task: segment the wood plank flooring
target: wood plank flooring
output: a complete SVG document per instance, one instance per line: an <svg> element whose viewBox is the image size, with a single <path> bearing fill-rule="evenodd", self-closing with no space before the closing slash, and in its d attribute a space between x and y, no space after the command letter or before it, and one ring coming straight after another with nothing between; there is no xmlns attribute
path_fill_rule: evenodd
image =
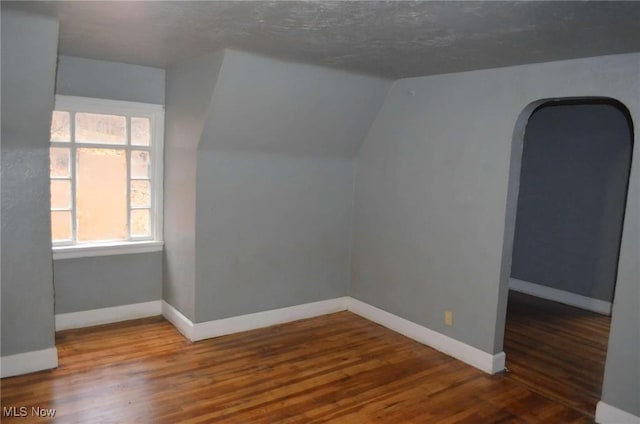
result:
<svg viewBox="0 0 640 424"><path fill-rule="evenodd" d="M504 349L511 378L538 392L593 417L601 392L611 317L516 292L510 291L507 312Z"/></svg>
<svg viewBox="0 0 640 424"><path fill-rule="evenodd" d="M194 343L188 342L162 317L57 333L60 365L59 369L2 379L1 406L56 408L55 419L29 416L23 418L3 417L2 423L54 422L59 423L321 423L590 423L592 418L538 393L508 374L489 376L474 368L348 312L339 313Z"/></svg>

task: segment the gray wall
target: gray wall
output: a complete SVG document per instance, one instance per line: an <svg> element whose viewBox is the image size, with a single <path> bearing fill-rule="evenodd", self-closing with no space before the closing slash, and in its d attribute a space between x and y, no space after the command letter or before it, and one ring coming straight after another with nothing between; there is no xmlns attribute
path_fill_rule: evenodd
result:
<svg viewBox="0 0 640 424"><path fill-rule="evenodd" d="M175 307L191 320L195 320L195 266L196 208L196 158L198 146L220 68L225 52L219 52L201 57L183 64L178 64L167 69L166 76L165 147L164 188L164 260L163 299Z"/></svg>
<svg viewBox="0 0 640 424"><path fill-rule="evenodd" d="M162 252L128 254L56 260L54 262L55 304L55 313L60 314L158 300L162 298Z"/></svg>
<svg viewBox="0 0 640 424"><path fill-rule="evenodd" d="M199 322L316 301L346 295L349 277L350 226L353 182L353 158L382 102L389 83L384 80L310 66L283 62L232 50L227 50L171 67L167 71L166 93L167 97L165 145L165 260L163 298L192 320Z"/></svg>
<svg viewBox="0 0 640 424"><path fill-rule="evenodd" d="M58 27L56 19L18 13L7 9L3 3L1 23L2 60L1 64L2 112L1 136L2 140L1 155L2 168L1 183L1 309L1 355L7 355L44 349L54 346L54 309L49 204L48 153L51 112L53 107Z"/></svg>
<svg viewBox="0 0 640 424"><path fill-rule="evenodd" d="M624 113L612 105L601 104L597 105L557 105L544 107L533 114L527 124L523 151L511 274L515 278L611 302L613 297L631 154L632 135Z"/></svg>
<svg viewBox="0 0 640 424"><path fill-rule="evenodd" d="M383 101L389 85L388 81L317 67L283 62L227 49L198 151L196 215L196 278L195 317L198 322L312 302L347 295L349 278L350 224L352 204L353 159Z"/></svg>
<svg viewBox="0 0 640 424"><path fill-rule="evenodd" d="M162 254L158 252L57 260L54 264L55 310L56 314L81 311L157 300L161 299L162 283ZM165 92L165 71L161 69L111 62L64 56L59 56L56 94L160 104L164 104Z"/></svg>
<svg viewBox="0 0 640 424"><path fill-rule="evenodd" d="M631 186L628 197L617 282L612 314L612 323L609 338L609 346L606 359L602 398L606 402L640 417L640 276L640 186L638 142L638 123L640 123L640 113L636 107L634 117L635 144Z"/></svg>
<svg viewBox="0 0 640 424"><path fill-rule="evenodd" d="M234 50L226 50L224 61L216 87L214 101L206 123L199 150L254 152L270 153L293 157L338 158L354 158L372 122L380 108L391 81L315 66L284 62Z"/></svg>
<svg viewBox="0 0 640 424"><path fill-rule="evenodd" d="M357 164L351 296L491 353L502 350L517 188L517 184L509 185L509 174L518 174L524 124L539 100L562 97L605 96L617 99L627 106L636 124L640 121L640 54L630 54L399 80L395 82L361 150ZM625 220L603 395L604 402L640 416L640 379L638 327L640 304L638 273L640 209L638 195L640 155L635 148L632 164L631 186ZM444 309L454 310L454 327L443 326Z"/></svg>
<svg viewBox="0 0 640 424"><path fill-rule="evenodd" d="M106 256L87 257L68 259L55 259L53 265L53 274L55 293L55 314L90 310L158 300L162 299L162 252L145 253L125 254Z"/></svg>
<svg viewBox="0 0 640 424"><path fill-rule="evenodd" d="M345 296L349 278L350 222L352 205L353 163L346 159L293 158L267 154L205 151L198 154L197 238L196 249L196 321L200 322Z"/></svg>
<svg viewBox="0 0 640 424"><path fill-rule="evenodd" d="M88 59L61 55L58 60L58 71L56 85L56 93L64 95L99 98L157 104L165 104L165 73L163 69L106 61Z"/></svg>

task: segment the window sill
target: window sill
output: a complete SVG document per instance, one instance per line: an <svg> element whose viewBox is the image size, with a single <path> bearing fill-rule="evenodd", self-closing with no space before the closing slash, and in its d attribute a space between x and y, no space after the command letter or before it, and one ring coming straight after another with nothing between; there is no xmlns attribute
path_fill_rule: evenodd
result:
<svg viewBox="0 0 640 424"><path fill-rule="evenodd" d="M122 243L100 244L79 245L65 246L55 246L52 248L54 260L102 256L156 252L163 250L164 241L141 241L139 242L128 242Z"/></svg>

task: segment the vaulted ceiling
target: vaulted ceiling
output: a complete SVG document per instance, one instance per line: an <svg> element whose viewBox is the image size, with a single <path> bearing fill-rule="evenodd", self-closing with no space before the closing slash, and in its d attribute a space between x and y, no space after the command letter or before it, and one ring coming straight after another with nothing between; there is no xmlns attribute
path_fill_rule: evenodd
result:
<svg viewBox="0 0 640 424"><path fill-rule="evenodd" d="M640 2L488 1L226 1L204 2L180 1L149 2L145 1L108 2L3 2L3 7L19 8L58 16L60 20L60 38L59 49L61 54L166 68L172 63L224 48L236 48L287 60L326 66L392 78L418 76L564 59L640 51Z"/></svg>

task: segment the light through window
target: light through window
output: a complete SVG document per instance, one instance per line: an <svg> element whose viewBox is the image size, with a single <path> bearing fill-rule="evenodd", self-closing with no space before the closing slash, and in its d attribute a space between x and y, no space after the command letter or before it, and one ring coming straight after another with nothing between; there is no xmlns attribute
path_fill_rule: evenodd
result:
<svg viewBox="0 0 640 424"><path fill-rule="evenodd" d="M161 187L162 135L163 115L161 106L62 96L58 96L52 117L50 159L52 240L54 245L92 244L110 242L120 243L149 240L160 240Z"/></svg>

